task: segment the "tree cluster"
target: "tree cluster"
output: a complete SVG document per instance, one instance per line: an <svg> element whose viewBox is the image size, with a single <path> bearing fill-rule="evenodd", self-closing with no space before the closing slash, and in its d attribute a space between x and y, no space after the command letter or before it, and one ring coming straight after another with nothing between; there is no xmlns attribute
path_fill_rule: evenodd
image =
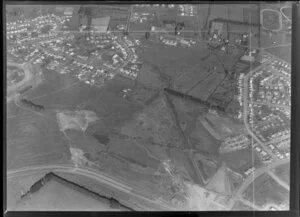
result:
<svg viewBox="0 0 300 217"><path fill-rule="evenodd" d="M37 112L43 112L44 110L44 106L36 104L35 104L32 102L26 99L21 99L21 102L22 106L23 106Z"/></svg>

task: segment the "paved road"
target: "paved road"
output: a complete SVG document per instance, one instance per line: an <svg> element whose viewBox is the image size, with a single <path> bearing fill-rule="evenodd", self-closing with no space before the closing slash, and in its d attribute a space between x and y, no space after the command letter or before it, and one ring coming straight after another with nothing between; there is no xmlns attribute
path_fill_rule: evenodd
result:
<svg viewBox="0 0 300 217"><path fill-rule="evenodd" d="M251 207L255 210L260 210L258 211L262 210L262 208L249 201L244 199L245 198L239 198L239 201L246 205Z"/></svg>
<svg viewBox="0 0 300 217"><path fill-rule="evenodd" d="M45 171L51 171L56 172L69 173L81 175L91 178L100 182L108 185L116 189L124 192L143 201L143 200L154 205L155 207L159 207L163 210L176 210L176 207L172 207L168 205L162 201L147 198L138 194L133 191L134 189L125 184L121 183L121 181L112 178L103 173L82 167L81 168L70 165L64 164L66 165L52 165L32 167L21 168L16 170L12 170L7 172L7 179L9 179L20 176L33 174L38 172L39 173Z"/></svg>
<svg viewBox="0 0 300 217"><path fill-rule="evenodd" d="M292 20L287 16L283 13L283 9L287 8L291 8L291 6L284 6L280 8L280 11L283 17L289 21L291 22Z"/></svg>
<svg viewBox="0 0 300 217"><path fill-rule="evenodd" d="M252 71L249 72L249 74L245 75L244 79L243 102L243 114L244 124L247 131L258 144L262 146L265 150L271 157L276 159L277 157L277 156L273 154L272 150L259 139L252 131L249 125L248 120L248 114L249 110L248 105L249 105L248 98L248 88L249 90L248 82L249 78L252 74L253 72L258 70L266 65L269 62L266 62Z"/></svg>
<svg viewBox="0 0 300 217"><path fill-rule="evenodd" d="M244 80L243 101L243 112L244 124L248 132L257 143L264 147L267 152L272 156L273 160L278 158L272 153L272 150L264 143L260 141L252 131L248 123L248 110L249 110L248 106L250 102L248 100L248 91L249 87L248 84L249 78L253 73L254 72L265 66L265 65L269 63L269 61L266 62L260 66L249 72L249 74L245 75ZM244 200L241 195L256 178L266 172L269 172L271 169L276 167L282 164L290 162L289 161L289 159L284 159L282 160L276 160L271 163L273 164L269 164L261 168L256 169L255 171L244 180L242 185L235 194L232 199L230 203L231 203L231 207L233 206L235 201L238 200ZM252 207L257 208L253 204ZM248 201L246 205L249 205Z"/></svg>
<svg viewBox="0 0 300 217"><path fill-rule="evenodd" d="M131 5L129 10L128 13L128 17L126 27L127 32L129 32L130 28L130 21L133 9L133 7L135 6Z"/></svg>
<svg viewBox="0 0 300 217"><path fill-rule="evenodd" d="M255 171L244 180L242 185L241 186L238 190L233 197L230 205L233 207L235 201L240 199L242 194L256 178L265 173L278 166L289 162L289 159L285 159L283 160L276 160L278 161L271 163L273 164L268 164L268 165L261 168L256 169Z"/></svg>
<svg viewBox="0 0 300 217"><path fill-rule="evenodd" d="M282 180L272 172L270 171L268 171L268 175L270 175L273 179L277 181L277 183L284 187L285 188L286 188L289 192L290 188L289 184L285 182Z"/></svg>

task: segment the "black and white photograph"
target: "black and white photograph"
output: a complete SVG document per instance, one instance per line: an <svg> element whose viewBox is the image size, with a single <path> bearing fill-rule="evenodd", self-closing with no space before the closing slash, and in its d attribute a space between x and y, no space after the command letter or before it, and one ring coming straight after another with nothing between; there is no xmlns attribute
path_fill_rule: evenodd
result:
<svg viewBox="0 0 300 217"><path fill-rule="evenodd" d="M7 3L4 8L5 75L6 145L6 206L8 211L237 211L290 211L291 86L292 32L292 2L190 3L97 3L93 4L60 2Z"/></svg>

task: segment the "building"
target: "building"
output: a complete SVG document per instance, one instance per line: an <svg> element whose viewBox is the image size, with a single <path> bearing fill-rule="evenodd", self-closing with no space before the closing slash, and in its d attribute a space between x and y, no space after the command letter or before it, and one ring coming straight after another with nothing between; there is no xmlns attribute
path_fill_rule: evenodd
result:
<svg viewBox="0 0 300 217"><path fill-rule="evenodd" d="M166 29L161 27L152 26L151 28L151 32L158 33L167 33Z"/></svg>
<svg viewBox="0 0 300 217"><path fill-rule="evenodd" d="M247 136L243 135L238 135L238 136L226 138L221 144L220 148L219 149L220 153L226 153L230 152L244 149L248 147L250 142L249 138Z"/></svg>
<svg viewBox="0 0 300 217"><path fill-rule="evenodd" d="M221 34L223 30L223 26L224 24L220 22L217 22L213 21L211 25L211 29L210 33L211 35L215 33L218 35L219 35Z"/></svg>
<svg viewBox="0 0 300 217"><path fill-rule="evenodd" d="M240 60L248 62L255 62L255 57L250 54L248 55L246 55L242 56Z"/></svg>
<svg viewBox="0 0 300 217"><path fill-rule="evenodd" d="M74 8L72 7L66 7L64 10L64 15L67 16L72 16L73 14Z"/></svg>
<svg viewBox="0 0 300 217"><path fill-rule="evenodd" d="M248 62L255 62L256 60L256 56L257 58L258 54L257 50L250 50L246 52L245 55L242 56L240 60Z"/></svg>
<svg viewBox="0 0 300 217"><path fill-rule="evenodd" d="M108 15L107 17L97 18L92 18L91 22L91 26L94 30L94 31L102 33L107 33L110 20L110 18Z"/></svg>

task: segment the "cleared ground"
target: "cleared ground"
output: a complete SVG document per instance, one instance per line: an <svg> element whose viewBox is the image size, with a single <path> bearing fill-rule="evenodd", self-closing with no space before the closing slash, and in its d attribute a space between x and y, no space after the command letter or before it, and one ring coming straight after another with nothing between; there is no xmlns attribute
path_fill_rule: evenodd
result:
<svg viewBox="0 0 300 217"><path fill-rule="evenodd" d="M291 61L291 57L292 53L291 50L291 46L288 46L284 47L276 47L268 49L266 51L271 53L271 54L275 55L284 60L290 63Z"/></svg>
<svg viewBox="0 0 300 217"><path fill-rule="evenodd" d="M16 118L11 118L7 120L7 168L10 169L32 165L52 163L61 163L68 160L69 153L67 140L59 130L58 125L55 121L55 117L54 114L50 113L37 114L31 111L20 109Z"/></svg>
<svg viewBox="0 0 300 217"><path fill-rule="evenodd" d="M242 150L241 150L224 154L220 155L220 159L225 162L226 162L227 166L234 170L235 171L240 173L244 173L247 169L253 166L257 166L261 165L261 162L254 152L250 149L244 149Z"/></svg>
<svg viewBox="0 0 300 217"><path fill-rule="evenodd" d="M239 201L237 201L234 205L232 209L232 211L253 211L253 208L247 205L246 205Z"/></svg>
<svg viewBox="0 0 300 217"><path fill-rule="evenodd" d="M46 173L47 172L42 172L40 173L39 173L27 175L20 177L16 177L8 179L6 184L7 188L6 191L7 195L7 208L8 210L12 210L17 204L21 197L23 195L28 191L29 191L31 186L36 182L42 178Z"/></svg>
<svg viewBox="0 0 300 217"><path fill-rule="evenodd" d="M280 166L276 167L274 171L276 176L277 176L283 181L289 184L290 184L290 163L286 163L288 164L284 164Z"/></svg>
<svg viewBox="0 0 300 217"><path fill-rule="evenodd" d="M19 211L23 210L24 211L28 210L33 211L47 211L51 210L70 211L120 211L122 210L112 208L109 203L109 201L98 197L83 189L77 186L75 186L67 182L58 180L57 179L53 179L48 182L41 188L35 193L30 196L32 197L24 197L18 204L15 210Z"/></svg>
<svg viewBox="0 0 300 217"><path fill-rule="evenodd" d="M264 174L255 179L254 183L249 186L243 194L246 199L252 202L253 201L255 205L256 205L262 208L269 204L281 205L283 204L286 210L287 208L288 210L289 198L289 191L280 185L273 179L268 175Z"/></svg>

